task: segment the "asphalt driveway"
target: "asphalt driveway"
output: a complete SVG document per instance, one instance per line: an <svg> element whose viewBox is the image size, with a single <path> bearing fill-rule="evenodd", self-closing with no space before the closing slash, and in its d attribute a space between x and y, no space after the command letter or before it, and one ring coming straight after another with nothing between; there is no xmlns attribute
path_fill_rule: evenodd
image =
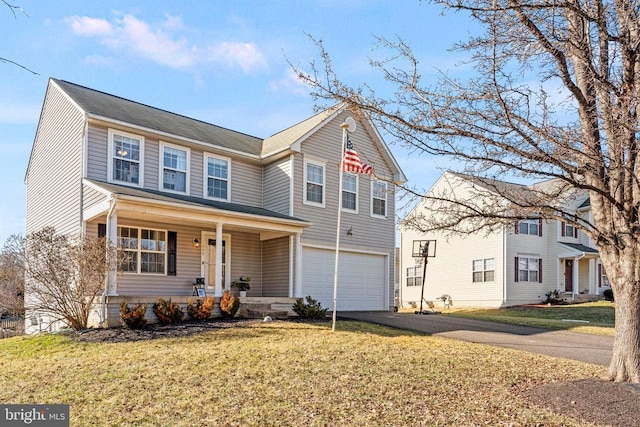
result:
<svg viewBox="0 0 640 427"><path fill-rule="evenodd" d="M535 353L570 359L607 366L612 356L613 337L563 331L552 331L544 329L448 316L436 314L420 315L409 313L402 313L374 311L370 312L337 312L339 318L357 320L444 337L471 342L510 348Z"/></svg>

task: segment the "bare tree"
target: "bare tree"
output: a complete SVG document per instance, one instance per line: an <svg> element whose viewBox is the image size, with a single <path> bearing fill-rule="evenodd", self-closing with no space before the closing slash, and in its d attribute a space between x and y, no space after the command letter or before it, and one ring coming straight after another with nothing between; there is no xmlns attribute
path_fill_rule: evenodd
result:
<svg viewBox="0 0 640 427"><path fill-rule="evenodd" d="M22 251L13 251L24 253L23 263L26 280L25 291L25 303L27 312L37 312L46 314L53 321L61 320L76 330L87 329L90 311L98 296L104 289L108 272L116 266L116 250L108 246L104 238L91 237L75 240L65 235L56 235L54 228L49 227L30 234L18 244L22 246Z"/></svg>
<svg viewBox="0 0 640 427"><path fill-rule="evenodd" d="M614 381L640 382L640 187L638 165L638 103L640 95L640 3L636 0L433 0L446 9L467 13L485 32L455 47L468 55L475 68L474 76L463 82L442 74L432 88L422 84L417 59L405 41L380 39L381 46L391 49L393 57L387 61L371 61L397 89L392 96L378 96L370 86L350 87L339 80L321 42L317 42L322 60L309 74L299 70L298 75L313 86L316 97L345 103L355 111L367 115L389 135L417 151L456 158L462 173L492 187L504 202L499 205L468 200L432 200L434 204L448 203L457 206L438 222L413 224L424 230L444 229L453 232L468 232L487 227L500 227L519 219L537 217L568 220L590 237L596 245L612 285L616 300L616 328L614 349L608 375ZM592 221L576 217L565 218L561 199L578 191L587 192L591 203ZM534 191L515 191L514 186L502 186L496 181L506 177L527 180L555 180L552 185L536 187Z"/></svg>
<svg viewBox="0 0 640 427"><path fill-rule="evenodd" d="M28 16L23 8L13 3L6 0L0 0L13 14L14 18L17 18L16 10L22 13L26 16ZM36 72L16 62L6 58L0 56L0 62L12 64L17 66L33 74L39 75Z"/></svg>
<svg viewBox="0 0 640 427"><path fill-rule="evenodd" d="M23 239L21 235L12 235L7 240L0 254L0 312L5 310L14 315L20 315L24 313L24 277L22 261L23 259L23 253L13 251L16 250L21 251L22 245L18 244Z"/></svg>

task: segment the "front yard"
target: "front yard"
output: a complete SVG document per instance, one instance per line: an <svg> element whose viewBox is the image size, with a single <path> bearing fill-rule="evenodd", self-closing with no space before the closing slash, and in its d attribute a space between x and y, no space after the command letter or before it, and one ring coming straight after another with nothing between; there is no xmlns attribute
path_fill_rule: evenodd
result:
<svg viewBox="0 0 640 427"><path fill-rule="evenodd" d="M289 322L257 323L234 328L214 329L180 337L109 343L80 342L72 337L57 335L11 338L0 341L0 403L70 403L72 426L166 426L259 425L263 426L386 425L585 425L583 420L556 415L526 394L540 384L598 377L604 374L604 367L417 334L362 323L341 321L333 334L329 323L312 324Z"/></svg>

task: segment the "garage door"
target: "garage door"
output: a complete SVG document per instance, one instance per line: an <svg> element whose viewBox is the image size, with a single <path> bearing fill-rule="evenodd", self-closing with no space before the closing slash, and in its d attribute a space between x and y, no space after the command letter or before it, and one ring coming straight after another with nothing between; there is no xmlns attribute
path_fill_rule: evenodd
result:
<svg viewBox="0 0 640 427"><path fill-rule="evenodd" d="M385 291L387 281L387 275L385 265L386 256L349 252L341 252L339 262L337 311L380 310L386 310ZM323 307L333 310L334 265L335 257L335 251L313 248L303 248L302 296L310 295L321 302Z"/></svg>

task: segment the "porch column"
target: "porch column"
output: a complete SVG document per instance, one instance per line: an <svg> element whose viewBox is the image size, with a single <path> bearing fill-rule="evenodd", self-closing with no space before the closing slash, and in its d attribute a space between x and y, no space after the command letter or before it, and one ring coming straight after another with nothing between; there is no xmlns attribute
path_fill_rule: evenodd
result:
<svg viewBox="0 0 640 427"><path fill-rule="evenodd" d="M295 246L296 244L295 253L295 277L294 290L293 297L300 298L302 297L302 260L302 252L301 233L297 233L295 236Z"/></svg>
<svg viewBox="0 0 640 427"><path fill-rule="evenodd" d="M117 215L114 211L107 219L106 230L107 245L112 245L117 247L118 237L117 229L118 223ZM112 269L110 270L107 276L106 291L106 296L117 296L117 265Z"/></svg>
<svg viewBox="0 0 640 427"><path fill-rule="evenodd" d="M216 234L215 257L215 285L214 292L216 297L222 296L222 280L223 276L222 265L223 241L223 236L222 223L216 223Z"/></svg>
<svg viewBox="0 0 640 427"><path fill-rule="evenodd" d="M574 298L577 293L578 293L579 289L579 263L580 257L574 257L573 267L572 282L572 291Z"/></svg>
<svg viewBox="0 0 640 427"><path fill-rule="evenodd" d="M589 259L588 264L589 262L589 270L588 268L589 274L588 282L589 284L589 293L592 294L596 294L598 293L597 286L597 269L596 260L594 259Z"/></svg>

